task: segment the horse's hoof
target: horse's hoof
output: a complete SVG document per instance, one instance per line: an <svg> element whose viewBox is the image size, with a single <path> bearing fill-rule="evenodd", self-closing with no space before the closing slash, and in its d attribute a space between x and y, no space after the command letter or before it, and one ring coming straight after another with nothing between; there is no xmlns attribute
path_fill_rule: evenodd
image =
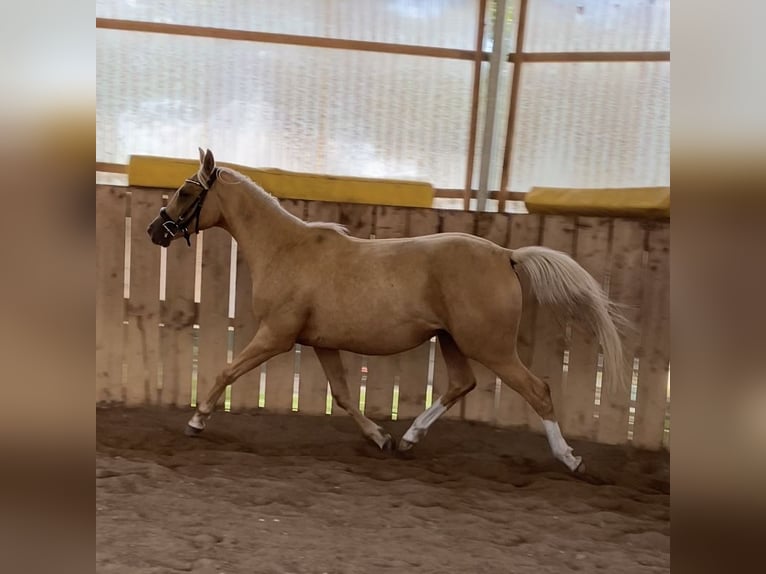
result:
<svg viewBox="0 0 766 574"><path fill-rule="evenodd" d="M199 435L204 429L197 428L187 424L184 434L187 436L191 437L195 437Z"/></svg>
<svg viewBox="0 0 766 574"><path fill-rule="evenodd" d="M393 439L390 434L381 432L377 435L367 437L382 451L387 451L389 452L393 450Z"/></svg>
<svg viewBox="0 0 766 574"><path fill-rule="evenodd" d="M406 452L410 450L414 445L415 443L412 442L403 438L399 440L398 447L398 451L402 452Z"/></svg>
<svg viewBox="0 0 766 574"><path fill-rule="evenodd" d="M573 456L571 464L567 464L573 473L578 474L584 473L585 467L584 463L582 461L582 456Z"/></svg>
<svg viewBox="0 0 766 574"><path fill-rule="evenodd" d="M388 452L392 452L394 449L394 440L390 434L384 434L384 439L383 443L380 447L382 451Z"/></svg>

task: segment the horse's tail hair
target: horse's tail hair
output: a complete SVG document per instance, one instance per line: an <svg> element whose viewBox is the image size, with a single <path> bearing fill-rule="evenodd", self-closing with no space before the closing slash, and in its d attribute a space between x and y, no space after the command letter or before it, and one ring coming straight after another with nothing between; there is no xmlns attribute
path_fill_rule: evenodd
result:
<svg viewBox="0 0 766 574"><path fill-rule="evenodd" d="M512 250L510 256L514 269L524 269L529 279L532 290L540 304L551 304L563 310L571 316L582 318L598 337L603 350L605 384L609 384L612 389L622 387L627 383L625 375L627 371L624 359L623 348L617 326L629 327L629 323L622 314L618 306L610 300L596 280L574 260L564 253L540 246L531 246Z"/></svg>

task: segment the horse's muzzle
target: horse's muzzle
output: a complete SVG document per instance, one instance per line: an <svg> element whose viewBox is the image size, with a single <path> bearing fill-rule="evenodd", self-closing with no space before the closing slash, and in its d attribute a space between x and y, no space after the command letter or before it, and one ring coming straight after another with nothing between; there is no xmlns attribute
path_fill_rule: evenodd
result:
<svg viewBox="0 0 766 574"><path fill-rule="evenodd" d="M151 222L147 228L147 233L154 244L164 247L168 247L176 235L166 228L161 218L157 217Z"/></svg>

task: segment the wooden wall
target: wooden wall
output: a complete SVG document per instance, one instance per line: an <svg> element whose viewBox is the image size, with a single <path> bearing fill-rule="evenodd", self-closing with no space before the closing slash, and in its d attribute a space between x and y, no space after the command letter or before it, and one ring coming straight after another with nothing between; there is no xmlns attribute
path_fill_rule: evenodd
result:
<svg viewBox="0 0 766 574"><path fill-rule="evenodd" d="M472 233L509 247L540 244L569 253L607 288L613 300L626 305L636 330L625 334L624 343L633 360L630 388L612 392L606 385L601 389L599 347L594 338L575 325L564 324L548 309L540 307L526 293L519 344L520 356L538 376L549 382L564 435L614 444L629 442L649 450L667 446L669 437L669 223L607 218L486 213L288 200L281 205L306 221L337 221L358 237L404 237L451 231ZM97 186L97 236L96 401L188 407L213 384L216 373L244 346L254 332L249 322L249 278L243 258L234 255L231 237L219 229L206 231L188 247L179 242L166 251L150 243L145 230L163 203L162 190ZM372 418L413 418L446 389L446 373L437 344L432 340L413 350L390 357L367 357L344 353L353 395ZM327 383L312 349L295 347L289 352L276 357L232 385L223 410L265 409L270 411L328 415ZM493 372L474 362L478 386L447 415L502 426L521 425L540 431L539 419L515 392L500 384Z"/></svg>

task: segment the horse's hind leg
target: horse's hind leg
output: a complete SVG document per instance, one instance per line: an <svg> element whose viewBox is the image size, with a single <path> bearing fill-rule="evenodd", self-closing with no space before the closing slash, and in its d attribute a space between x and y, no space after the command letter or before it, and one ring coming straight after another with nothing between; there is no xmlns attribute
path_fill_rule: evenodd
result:
<svg viewBox="0 0 766 574"><path fill-rule="evenodd" d="M486 364L493 369L505 384L519 393L532 407L541 418L544 426L550 447L555 457L561 461L572 471L584 470L581 457L572 455L572 449L566 442L561 433L554 411L549 386L528 370L514 352L507 360L497 364Z"/></svg>
<svg viewBox="0 0 766 574"><path fill-rule="evenodd" d="M274 356L289 349L293 341L285 341L280 345L266 328L260 328L251 341L217 377L214 386L209 392L205 400L198 402L196 411L186 426L186 435L193 436L199 434L205 428L206 422L212 413L226 387L240 377Z"/></svg>
<svg viewBox="0 0 766 574"><path fill-rule="evenodd" d="M371 440L382 450L389 450L393 444L392 437L378 425L364 415L352 401L346 380L346 373L338 350L313 347L317 356L330 383L331 392L335 402L349 414L359 426L365 436Z"/></svg>
<svg viewBox="0 0 766 574"><path fill-rule="evenodd" d="M446 393L434 401L431 406L418 416L413 422L400 441L397 448L402 451L409 450L426 434L430 426L462 397L473 389L476 385L475 377L466 358L459 349L451 336L445 332L441 332L438 336L441 349L447 367L448 377L448 388Z"/></svg>

